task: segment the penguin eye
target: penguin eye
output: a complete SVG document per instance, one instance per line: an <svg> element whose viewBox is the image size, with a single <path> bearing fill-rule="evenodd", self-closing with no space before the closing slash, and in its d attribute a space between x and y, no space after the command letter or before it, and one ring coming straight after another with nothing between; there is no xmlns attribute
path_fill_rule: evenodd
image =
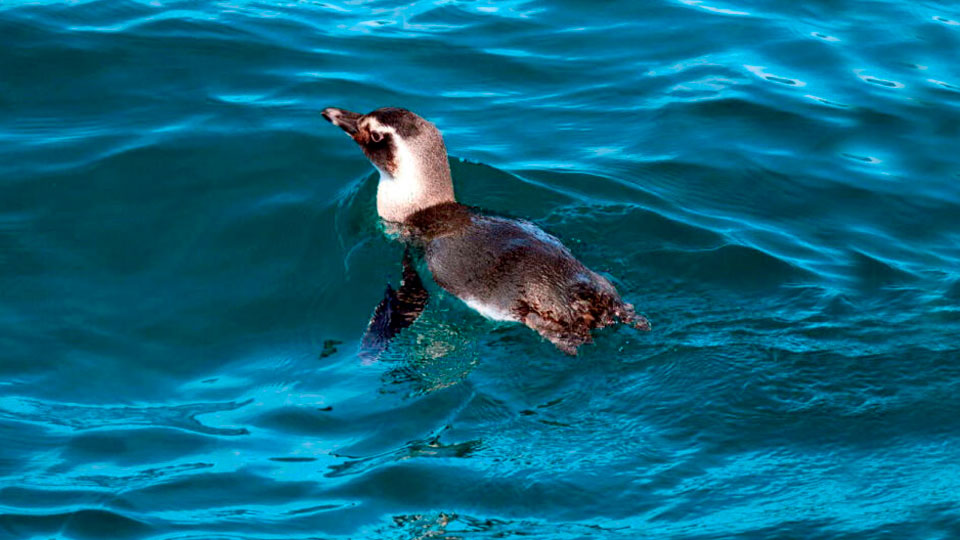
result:
<svg viewBox="0 0 960 540"><path fill-rule="evenodd" d="M378 131L371 131L370 134L370 140L375 143L378 143L382 141L384 137L383 133L382 133Z"/></svg>

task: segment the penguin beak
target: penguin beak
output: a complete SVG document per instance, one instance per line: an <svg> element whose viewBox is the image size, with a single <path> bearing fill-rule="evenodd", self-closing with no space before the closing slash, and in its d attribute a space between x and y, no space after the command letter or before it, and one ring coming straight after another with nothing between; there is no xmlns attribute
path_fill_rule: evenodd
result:
<svg viewBox="0 0 960 540"><path fill-rule="evenodd" d="M353 112L333 107L327 107L321 113L324 118L336 126L340 127L345 132L352 137L356 135L358 130L357 122L363 115Z"/></svg>

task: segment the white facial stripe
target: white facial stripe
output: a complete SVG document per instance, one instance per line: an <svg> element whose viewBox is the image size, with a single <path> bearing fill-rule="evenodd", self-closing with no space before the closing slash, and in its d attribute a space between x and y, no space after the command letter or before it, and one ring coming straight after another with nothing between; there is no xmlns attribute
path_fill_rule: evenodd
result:
<svg viewBox="0 0 960 540"><path fill-rule="evenodd" d="M368 133L376 132L388 137L393 149L389 172L383 169L375 162L380 174L377 193L377 209L380 216L387 221L401 222L417 210L433 205L454 200L448 170L444 167L438 167L436 161L426 153L430 151L437 151L444 155L442 142L435 148L425 148L423 145L441 141L439 134L432 138L417 137L411 140L401 136L396 127L382 123L374 116L365 116L360 121L360 129Z"/></svg>
<svg viewBox="0 0 960 540"><path fill-rule="evenodd" d="M394 161L396 165L395 175L392 175L378 167L381 173L381 179L389 181L394 184L393 189L397 190L397 196L404 192L409 194L405 199L414 197L420 190L422 178L417 169L417 161L404 141L397 137L393 137L392 141L395 147Z"/></svg>
<svg viewBox="0 0 960 540"><path fill-rule="evenodd" d="M398 134L393 126L387 126L382 124L374 118L370 117L365 117L362 122L362 128L371 132L376 131L382 133L388 133L394 135Z"/></svg>
<svg viewBox="0 0 960 540"><path fill-rule="evenodd" d="M389 221L401 221L410 213L423 206L423 201L427 194L426 179L424 173L420 169L420 163L418 158L411 150L402 138L394 136L392 141L396 149L395 156L396 170L394 175L378 167L380 174L377 197L378 214ZM394 133L391 127L384 127Z"/></svg>

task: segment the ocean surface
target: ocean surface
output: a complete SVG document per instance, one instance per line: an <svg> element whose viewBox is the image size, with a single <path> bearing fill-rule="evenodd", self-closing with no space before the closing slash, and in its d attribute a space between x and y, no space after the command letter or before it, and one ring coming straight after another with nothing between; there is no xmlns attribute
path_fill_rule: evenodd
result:
<svg viewBox="0 0 960 540"><path fill-rule="evenodd" d="M0 6L0 539L91 540L817 538L951 539L960 537L960 6L955 1L723 0L584 1L252 1L1 1ZM432 296L427 310L376 363L358 358L358 344L387 283L399 284L403 247L385 235L375 213L376 174L354 143L319 116L326 105L365 112L381 106L407 107L434 122L445 134L459 200L493 214L527 218L561 239L586 265L608 276L653 324L653 332L606 328L576 358L565 355L524 327L488 321L439 288L418 263Z"/></svg>

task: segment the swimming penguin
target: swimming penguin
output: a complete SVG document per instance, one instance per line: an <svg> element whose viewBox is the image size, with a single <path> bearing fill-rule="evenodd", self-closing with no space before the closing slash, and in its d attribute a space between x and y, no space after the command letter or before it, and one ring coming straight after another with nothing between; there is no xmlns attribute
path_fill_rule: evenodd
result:
<svg viewBox="0 0 960 540"><path fill-rule="evenodd" d="M633 306L623 301L611 283L579 262L560 241L527 221L489 216L456 202L446 149L440 132L434 125L410 111L398 108L381 108L364 115L330 106L322 111L323 117L350 135L380 173L377 195L377 212L382 219L397 226L405 239L422 248L429 269L438 284L484 316L499 321L513 321L525 324L568 354L576 354L579 345L592 342L591 329L604 327L620 321L645 332L651 328L647 319L635 313Z"/></svg>

